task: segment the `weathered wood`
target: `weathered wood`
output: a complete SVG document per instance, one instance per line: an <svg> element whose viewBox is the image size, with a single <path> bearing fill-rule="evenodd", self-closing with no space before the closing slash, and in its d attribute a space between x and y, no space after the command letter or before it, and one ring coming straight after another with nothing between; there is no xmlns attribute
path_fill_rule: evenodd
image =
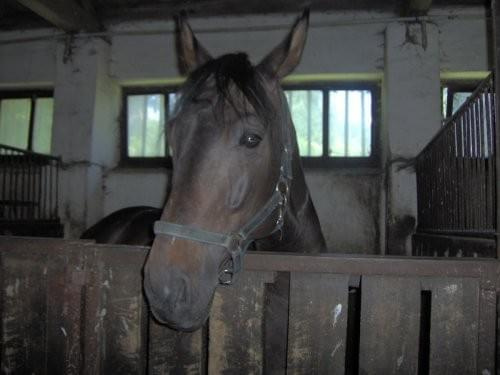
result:
<svg viewBox="0 0 500 375"><path fill-rule="evenodd" d="M421 289L428 291L430 327L426 342L430 342L430 352L421 357L428 359L430 374L494 373L496 307L500 264L496 261L469 259L430 259L339 256L311 256L284 254L248 254L245 263L247 270L240 275L235 286L217 288L208 329L189 334L175 332L146 319L146 311L141 292L141 271L147 248L96 245L91 243L48 239L27 239L0 237L1 322L1 364L23 372L47 373L190 373L284 373L286 355L289 373L343 373L344 367L346 329L349 286L357 286L361 274L361 314L360 373L415 373L419 352L418 333ZM277 362L271 361L276 352ZM149 337L145 327L149 323ZM251 267L261 268L252 272Z"/></svg>
<svg viewBox="0 0 500 375"><path fill-rule="evenodd" d="M178 332L158 323L153 319L151 319L149 329L149 360L148 373L151 375L176 374L185 374L196 375L205 373L205 361L206 333L205 328L203 328L191 333Z"/></svg>
<svg viewBox="0 0 500 375"><path fill-rule="evenodd" d="M343 374L345 365L346 334L347 330L349 275L315 274L292 273L290 285L290 308L288 344L288 374Z"/></svg>
<svg viewBox="0 0 500 375"><path fill-rule="evenodd" d="M217 288L214 298L209 321L209 339L208 370L210 374L232 373L245 374L261 374L265 373L263 366L264 350L265 346L263 342L264 335L263 324L265 296L265 283L269 283L274 281L275 274L267 272L243 272L232 286Z"/></svg>
<svg viewBox="0 0 500 375"><path fill-rule="evenodd" d="M102 348L105 352L101 373L133 374L146 373L147 335L147 324L149 319L142 292L142 276L140 271L146 256L130 249L117 247L104 249L96 254L97 260L96 264L101 273L100 279L102 304L100 310L94 312L96 317L95 327L104 337L102 341Z"/></svg>
<svg viewBox="0 0 500 375"><path fill-rule="evenodd" d="M85 354L84 359L84 374L96 374L102 372L101 370L103 357L105 353L102 349L104 336L102 333L102 319L100 315L103 303L101 290L104 288L102 280L104 273L102 269L102 263L97 262L98 253L98 249L89 248L87 254L88 259L87 264L86 282L82 301L84 312L84 320L86 323L83 328L83 334L85 338L83 345L83 350Z"/></svg>
<svg viewBox="0 0 500 375"><path fill-rule="evenodd" d="M44 348L47 335L45 323L47 319L45 295L46 283L45 264L36 260L31 260L23 255L6 257L0 252L2 269L1 274L1 296L2 300L1 307L2 314L1 321L1 333L0 368L1 373L9 374L43 372L45 371L47 358Z"/></svg>
<svg viewBox="0 0 500 375"><path fill-rule="evenodd" d="M495 150L494 157L496 177L495 192L496 220L497 258L500 258L500 237L498 233L500 232L500 184L498 181L498 176L500 176L500 122L498 118L500 115L500 101L497 94L495 102L495 120L493 125ZM495 71L495 87L497 91L500 86L500 7L499 0L491 0L492 13L493 33L493 43L494 47L493 51L494 55Z"/></svg>
<svg viewBox="0 0 500 375"><path fill-rule="evenodd" d="M497 272L500 264L494 259L438 258L383 256L355 255L347 254L343 255L335 254L311 255L292 253L267 253L253 252L246 255L244 266L246 270L252 270L284 272L313 272L344 274L355 274L367 276L374 275L427 277L437 276L448 277L470 277L480 279L481 286L490 287L496 283Z"/></svg>
<svg viewBox="0 0 500 375"><path fill-rule="evenodd" d="M421 16L427 15L430 9L432 4L432 0L409 0L408 5L408 12L410 15Z"/></svg>
<svg viewBox="0 0 500 375"><path fill-rule="evenodd" d="M378 276L371 276L362 278L360 344L360 374L415 374L418 367L420 301L420 284L418 279L410 278Z"/></svg>
<svg viewBox="0 0 500 375"><path fill-rule="evenodd" d="M494 290L480 290L479 309L479 318L478 359L477 373L482 374L494 374L495 366L495 338L497 300L496 291Z"/></svg>
<svg viewBox="0 0 500 375"><path fill-rule="evenodd" d="M92 10L87 6L82 7L80 2L73 0L16 0L21 4L34 12L55 26L69 32L73 32L82 30L91 31L97 31L100 27L99 21Z"/></svg>
<svg viewBox="0 0 500 375"><path fill-rule="evenodd" d="M276 276L274 282L265 284L265 292L264 323L264 351L263 366L266 372L274 375L285 374L287 366L287 345L289 305L290 277L290 273L280 272Z"/></svg>
<svg viewBox="0 0 500 375"><path fill-rule="evenodd" d="M86 265L86 257L82 254L80 245L69 248L56 248L51 251L50 247L45 248L49 256L45 270L48 278L47 299L47 309L48 313L47 326L48 336L45 349L47 354L47 374L78 374L83 367L83 345L84 337L81 328L85 325L84 312L82 305L82 294L86 279L85 273ZM42 245L49 245L47 242Z"/></svg>
<svg viewBox="0 0 500 375"><path fill-rule="evenodd" d="M437 278L429 281L425 288L431 290L432 294L430 349L430 374L475 374L477 370L477 357L479 328L478 324L479 314L479 286L477 280L468 278L455 279L451 278L447 279Z"/></svg>

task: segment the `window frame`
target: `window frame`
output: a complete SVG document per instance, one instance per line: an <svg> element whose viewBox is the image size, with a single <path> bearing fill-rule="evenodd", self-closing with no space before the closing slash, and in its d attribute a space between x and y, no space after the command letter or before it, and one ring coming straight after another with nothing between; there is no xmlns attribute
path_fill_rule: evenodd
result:
<svg viewBox="0 0 500 375"><path fill-rule="evenodd" d="M323 133L323 156L301 156L302 163L305 168L371 168L378 167L380 163L379 121L380 117L379 107L381 87L379 82L324 82L318 83L283 83L282 87L284 91L289 90L318 90L323 92L323 125L322 129ZM329 97L328 92L335 90L363 90L370 91L372 96L371 106L372 114L371 139L371 155L366 157L349 157L345 156L341 157L328 155L329 137Z"/></svg>
<svg viewBox="0 0 500 375"><path fill-rule="evenodd" d="M172 158L168 151L169 149L167 136L165 136L165 145L166 155L159 157L132 157L128 155L128 97L132 95L148 95L161 94L165 96L164 105L165 127L168 121L168 116L169 102L168 95L177 92L179 88L178 86L150 86L146 87L122 87L122 106L120 126L121 139L120 142L120 166L127 167L143 167L150 168L157 167L172 168Z"/></svg>
<svg viewBox="0 0 500 375"><path fill-rule="evenodd" d="M33 149L33 138L35 118L35 113L36 99L43 98L52 98L54 101L54 94L52 89L34 89L32 90L12 90L0 91L0 101L6 99L30 99L30 108L29 121L28 138L27 147L23 150L30 152L35 152Z"/></svg>
<svg viewBox="0 0 500 375"><path fill-rule="evenodd" d="M310 82L306 83L282 83L283 90L323 90L323 155L316 157L301 156L303 166L307 168L376 168L380 166L380 151L379 132L381 88L379 82ZM335 157L326 155L324 150L328 151L329 133L329 103L328 93L332 90L367 90L371 92L372 100L371 156L365 157ZM122 105L120 127L121 138L120 147L120 167L139 167L150 168L157 167L172 168L172 157L168 154L163 157L128 157L128 95L148 95L161 94L165 95L164 107L166 124L168 120L168 111L169 105L168 94L175 93L181 88L177 85L167 86L142 86L122 87ZM168 150L168 138L165 136L165 150Z"/></svg>

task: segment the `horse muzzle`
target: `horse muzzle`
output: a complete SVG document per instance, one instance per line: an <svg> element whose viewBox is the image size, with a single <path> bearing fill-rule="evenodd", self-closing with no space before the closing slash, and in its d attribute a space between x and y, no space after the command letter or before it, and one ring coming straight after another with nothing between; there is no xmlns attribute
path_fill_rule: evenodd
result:
<svg viewBox="0 0 500 375"><path fill-rule="evenodd" d="M160 323L165 324L174 329L185 331L194 331L203 325L208 317L212 297L214 291L202 290L193 286L192 280L183 272L175 268L170 268L152 277L151 273L146 271L144 279L144 289L152 314Z"/></svg>

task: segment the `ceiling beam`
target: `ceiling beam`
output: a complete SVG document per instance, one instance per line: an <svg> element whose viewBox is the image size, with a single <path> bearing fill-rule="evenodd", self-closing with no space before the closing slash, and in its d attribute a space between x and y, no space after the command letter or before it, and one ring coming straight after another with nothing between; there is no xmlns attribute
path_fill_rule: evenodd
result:
<svg viewBox="0 0 500 375"><path fill-rule="evenodd" d="M407 15L416 16L423 16L427 15L427 14L430 9L432 4L432 0L409 0L407 4Z"/></svg>
<svg viewBox="0 0 500 375"><path fill-rule="evenodd" d="M75 0L16 0L21 4L49 22L53 25L67 32L75 32L83 30L88 31L98 31L100 28L100 24L88 2L84 2L85 7L83 7Z"/></svg>

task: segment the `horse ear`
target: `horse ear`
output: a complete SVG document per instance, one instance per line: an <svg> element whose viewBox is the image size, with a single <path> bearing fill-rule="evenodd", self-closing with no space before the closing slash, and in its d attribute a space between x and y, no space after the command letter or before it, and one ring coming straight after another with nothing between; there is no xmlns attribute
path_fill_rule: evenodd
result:
<svg viewBox="0 0 500 375"><path fill-rule="evenodd" d="M176 44L179 72L185 76L206 62L212 59L211 55L206 50L198 41L193 32L184 14L181 14L175 17L176 29Z"/></svg>
<svg viewBox="0 0 500 375"><path fill-rule="evenodd" d="M258 68L269 75L280 79L291 73L299 63L302 55L306 40L309 21L309 9L305 9L300 17L295 22L287 37L259 63Z"/></svg>

